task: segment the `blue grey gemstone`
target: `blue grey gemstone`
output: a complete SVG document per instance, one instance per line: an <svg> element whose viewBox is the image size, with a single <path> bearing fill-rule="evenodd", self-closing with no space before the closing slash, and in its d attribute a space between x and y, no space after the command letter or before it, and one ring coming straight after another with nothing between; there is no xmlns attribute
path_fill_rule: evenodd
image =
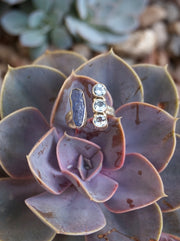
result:
<svg viewBox="0 0 180 241"><path fill-rule="evenodd" d="M81 127L83 123L85 117L85 113L86 109L84 95L82 90L78 89L73 89L71 94L72 110L73 114L72 112L73 120L74 122L77 127Z"/></svg>

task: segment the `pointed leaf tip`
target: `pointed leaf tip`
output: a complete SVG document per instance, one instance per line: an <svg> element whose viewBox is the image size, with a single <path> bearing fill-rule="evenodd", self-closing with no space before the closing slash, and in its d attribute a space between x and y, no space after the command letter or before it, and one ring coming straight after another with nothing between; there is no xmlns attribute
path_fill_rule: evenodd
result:
<svg viewBox="0 0 180 241"><path fill-rule="evenodd" d="M114 107L115 109L124 104L128 102L137 101L143 101L143 91L142 84L138 76L134 70L122 59L118 56L111 50L109 52L100 55L93 58L82 65L76 70L77 74L82 75L88 76L92 78L101 83L105 84L111 95L113 100Z"/></svg>
<svg viewBox="0 0 180 241"><path fill-rule="evenodd" d="M15 69L13 66L9 65L8 64L8 69L9 71Z"/></svg>

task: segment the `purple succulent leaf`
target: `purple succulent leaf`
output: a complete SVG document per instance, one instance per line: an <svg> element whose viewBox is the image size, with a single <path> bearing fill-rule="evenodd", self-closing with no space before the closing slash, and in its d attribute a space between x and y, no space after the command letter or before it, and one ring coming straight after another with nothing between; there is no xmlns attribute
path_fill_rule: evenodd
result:
<svg viewBox="0 0 180 241"><path fill-rule="evenodd" d="M85 197L81 194L72 186L60 195L53 195L47 192L27 199L25 201L27 205L35 214L52 228L59 234L78 235L83 235L92 233L97 231L101 229L105 226L106 222L104 215L99 206L94 202Z"/></svg>
<svg viewBox="0 0 180 241"><path fill-rule="evenodd" d="M168 233L175 236L178 236L179 237L178 241L180 238L180 208L172 212L163 212L163 231L164 233Z"/></svg>
<svg viewBox="0 0 180 241"><path fill-rule="evenodd" d="M167 233L162 233L159 241L180 241L180 237L175 236Z"/></svg>
<svg viewBox="0 0 180 241"><path fill-rule="evenodd" d="M163 67L158 66L154 65L142 64L132 66L140 78L142 82L144 91L144 102L146 102L160 107L171 114L171 115L176 116L178 111L178 94L177 89L173 80L167 69L167 66Z"/></svg>
<svg viewBox="0 0 180 241"><path fill-rule="evenodd" d="M0 180L0 223L0 239L3 240L13 241L18 240L35 241L33 240L40 241L47 241L52 240L55 235L54 231L40 221L27 207L24 202L25 199L33 195L36 195L42 192L43 190L37 183L36 181L32 179L27 180L21 179L23 180L16 180L8 178Z"/></svg>
<svg viewBox="0 0 180 241"><path fill-rule="evenodd" d="M10 68L5 77L2 88L1 95L1 113L3 117L9 114L14 111L24 107L31 106L38 108L43 114L49 122L51 112L54 102L61 87L65 79L65 77L61 72L49 67L41 66L31 65L17 68Z"/></svg>
<svg viewBox="0 0 180 241"><path fill-rule="evenodd" d="M101 230L96 233L86 236L86 241L123 241L141 241L139 240L146 241L153 241L158 240L162 229L162 217L160 209L156 203L145 208L140 209L130 212L120 214L109 212L106 208L101 205L107 222L107 225Z"/></svg>
<svg viewBox="0 0 180 241"><path fill-rule="evenodd" d="M92 89L95 84L97 84L97 81L88 77L84 76L79 76L72 73L66 80L63 85L55 102L54 108L53 108L51 116L51 125L56 127L59 128L57 129L62 128L67 131L68 129L67 125L69 125L69 115L71 111L71 108L70 97L73 89L77 89L82 91L84 94L86 102L86 106L85 106L87 113L87 118L89 118L93 116L93 110L92 106L93 100L93 96ZM105 97L107 104L107 105L112 106L112 99L109 93L108 91Z"/></svg>
<svg viewBox="0 0 180 241"><path fill-rule="evenodd" d="M59 141L57 145L57 156L60 168L62 172L71 172L78 175L82 178L80 169L83 168L85 173L82 174L86 176L85 180L92 176L92 178L100 172L102 167L103 157L102 153L99 146L89 141L79 138L70 136L65 133L64 135ZM83 164L83 167L78 166L82 160Z"/></svg>
<svg viewBox="0 0 180 241"><path fill-rule="evenodd" d="M72 236L68 235L64 235L58 234L58 236L57 234L53 240L54 241L85 241L85 236L74 236L70 235Z"/></svg>
<svg viewBox="0 0 180 241"><path fill-rule="evenodd" d="M71 184L67 178L61 173L58 163L56 155L56 147L58 140L58 136L56 132L55 128L52 128L41 138L33 148L27 157L29 166L31 171L38 182L48 191L53 193L54 194L58 194L62 193L65 189L69 187Z"/></svg>
<svg viewBox="0 0 180 241"><path fill-rule="evenodd" d="M116 111L116 115L122 117L122 125L125 133L126 143L126 152L129 153L135 152L140 153L146 157L155 166L158 171L161 171L165 168L172 157L173 153L174 153L176 140L175 135L175 125L177 119L172 116L160 108L146 103L133 102L125 105L121 107Z"/></svg>
<svg viewBox="0 0 180 241"><path fill-rule="evenodd" d="M82 128L78 131L77 130L76 135L82 138L86 139L95 143L99 145L100 146L103 153L104 158L103 159L103 169L110 169L115 170L120 168L123 166L125 155L125 138L124 133L122 127L120 118L113 117L109 117L108 120L108 128L102 131L103 130L98 130L93 124L92 119L88 119L86 126Z"/></svg>
<svg viewBox="0 0 180 241"><path fill-rule="evenodd" d="M108 177L104 176L105 175L98 173L101 171L103 158L102 152L100 151L100 147L92 142L80 138L68 136L69 135L65 134L58 143L57 148L57 156L60 168L62 172L74 185L79 191L87 196L91 200L98 202L104 202L112 197L118 186L117 182ZM83 161L84 169L82 174L82 171L79 162Z"/></svg>
<svg viewBox="0 0 180 241"><path fill-rule="evenodd" d="M57 51L47 51L41 56L36 60L34 62L35 65L43 65L52 67L59 70L67 76L69 76L73 70L80 66L82 64L87 61L83 56L77 53L69 51L63 50L59 50Z"/></svg>
<svg viewBox="0 0 180 241"><path fill-rule="evenodd" d="M137 153L127 154L126 157L125 162L122 168L117 171L108 171L102 172L106 175L117 181L119 185L117 190L113 197L105 203L105 206L112 212L122 213L125 212L141 208L149 205L155 202L161 198L165 195L164 193L163 184L159 174L152 164L143 156Z"/></svg>
<svg viewBox="0 0 180 241"><path fill-rule="evenodd" d="M27 163L26 156L30 151L35 144L49 129L49 125L41 113L36 108L32 107L27 107L16 111L3 119L0 123L0 133L1 131L0 140L0 156L1 164L6 173L14 178L24 178L28 177L32 175Z"/></svg>
<svg viewBox="0 0 180 241"><path fill-rule="evenodd" d="M105 84L111 95L113 99L114 107L117 108L122 105L129 102L136 101L143 101L143 90L141 82L139 78L133 69L124 61L111 50L108 53L102 54L92 59L85 63L76 70L77 75L83 75L88 76L104 84Z"/></svg>
<svg viewBox="0 0 180 241"><path fill-rule="evenodd" d="M180 168L180 137L178 134L176 137L176 148L173 156L170 162L166 168L161 174L161 176L164 186L165 192L167 195L167 197L165 197L159 201L159 204L163 212L164 211L170 211L180 208L180 176L179 172Z"/></svg>

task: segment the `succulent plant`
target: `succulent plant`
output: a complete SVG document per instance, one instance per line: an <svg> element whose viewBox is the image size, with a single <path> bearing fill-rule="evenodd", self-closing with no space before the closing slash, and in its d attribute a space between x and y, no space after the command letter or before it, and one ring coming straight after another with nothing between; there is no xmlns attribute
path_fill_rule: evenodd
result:
<svg viewBox="0 0 180 241"><path fill-rule="evenodd" d="M148 0L111 0L113 1L105 0L104 1L98 0L76 0L76 6L77 12L76 16L71 14L67 14L65 18L65 23L70 33L77 38L79 37L87 41L90 47L98 51L102 51L107 49L107 45L110 45L124 41L128 38L128 34L132 31L137 28L139 24L138 19L139 15L144 9L148 2Z"/></svg>
<svg viewBox="0 0 180 241"><path fill-rule="evenodd" d="M5 77L1 92L0 153L1 166L8 177L1 171L0 188L0 239L4 241L35 241L53 240L58 241L133 241L175 241L180 240L180 173L180 136L176 131L177 114L179 109L177 89L166 67L139 64L131 67L126 63L111 50L88 61L76 53L65 51L47 52L39 58L31 65L14 68L10 67Z"/></svg>
<svg viewBox="0 0 180 241"><path fill-rule="evenodd" d="M1 19L1 24L5 31L10 34L19 36L20 42L23 46L30 48L30 53L32 58L38 56L42 53L47 49L48 45L53 45L60 48L68 48L72 45L72 41L71 37L63 25L62 21L64 16L71 6L73 0L61 1L55 0L51 1L45 0L42 1L30 0L15 6L17 7L12 6L12 8L3 15Z"/></svg>
<svg viewBox="0 0 180 241"><path fill-rule="evenodd" d="M6 31L10 34L19 36L22 45L30 48L32 57L36 56L36 57L43 53L47 47L52 45L59 48L70 48L73 43L73 39L76 41L87 41L92 49L104 50L107 45L116 43L125 40L127 37L129 32L135 29L138 25L138 16L146 5L147 0L116 0L110 1L106 0L102 1L98 0L68 0L64 1L52 0L51 1L47 0L33 0L22 3L6 12L1 19L1 24L5 31ZM13 4L22 2L20 1L7 0L6 2Z"/></svg>

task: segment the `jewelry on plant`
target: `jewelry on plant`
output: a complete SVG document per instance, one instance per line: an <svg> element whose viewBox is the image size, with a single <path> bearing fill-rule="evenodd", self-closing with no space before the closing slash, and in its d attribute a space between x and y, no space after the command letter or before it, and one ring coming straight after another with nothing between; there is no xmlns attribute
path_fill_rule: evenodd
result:
<svg viewBox="0 0 180 241"><path fill-rule="evenodd" d="M69 127L74 128L74 129L83 127L86 123L87 118L86 103L85 97L83 92L81 89L75 88L76 89L72 89L72 90L69 97L71 110L67 113L66 118L66 122Z"/></svg>
<svg viewBox="0 0 180 241"><path fill-rule="evenodd" d="M104 114L94 114L93 121L94 126L98 128L104 128L108 127L108 123L106 114L102 113Z"/></svg>
<svg viewBox="0 0 180 241"><path fill-rule="evenodd" d="M94 126L100 129L102 128L103 129L108 127L108 116L113 116L115 115L114 108L108 105L107 105L105 97L107 90L105 85L100 83L97 83L97 84L93 86L92 91L94 97L92 105L93 113L94 113L93 118L93 122ZM68 126L75 129L78 128L85 126L87 120L87 116L86 103L84 92L80 89L76 88L73 88L69 96L70 106L70 111L67 113L66 118L66 122Z"/></svg>
<svg viewBox="0 0 180 241"><path fill-rule="evenodd" d="M102 98L94 98L93 103L93 112L97 112L102 113L106 111L107 110L107 106L105 98L104 97Z"/></svg>
<svg viewBox="0 0 180 241"><path fill-rule="evenodd" d="M104 96L106 95L107 91L106 86L103 84L99 83L95 85L94 85L92 89L92 92L95 98L94 98L92 106L94 114L93 121L94 126L98 128L104 128L108 127L108 122L107 117L108 115L113 116L115 115L113 107L107 105L106 100Z"/></svg>
<svg viewBox="0 0 180 241"><path fill-rule="evenodd" d="M106 86L103 84L99 83L93 86L92 91L93 95L97 97L101 97L105 96L105 95L107 92Z"/></svg>

